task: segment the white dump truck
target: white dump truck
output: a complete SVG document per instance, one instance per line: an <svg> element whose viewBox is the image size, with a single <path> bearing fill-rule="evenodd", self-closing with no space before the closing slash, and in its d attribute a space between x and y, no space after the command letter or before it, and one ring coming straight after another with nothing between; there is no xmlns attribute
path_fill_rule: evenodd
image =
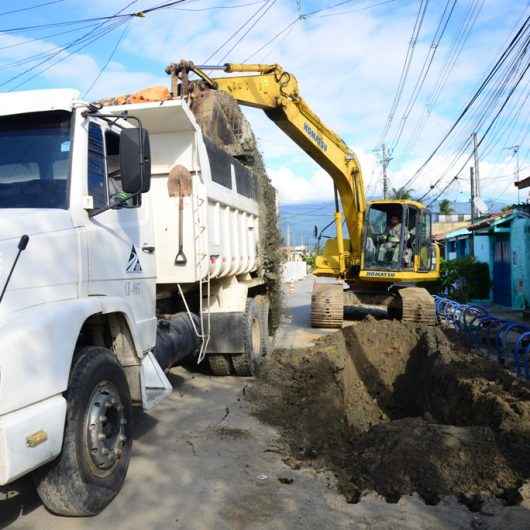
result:
<svg viewBox="0 0 530 530"><path fill-rule="evenodd" d="M56 514L83 516L99 513L118 493L126 476L131 452L131 408L138 405L147 410L172 391L164 370L183 360L196 362L206 358L215 374L252 375L269 346L269 304L259 256L260 225L254 173L205 138L185 101L179 99L106 107L87 104L73 90L44 90L0 94L0 368L0 488L5 489L21 476L31 474L43 503Z"/></svg>

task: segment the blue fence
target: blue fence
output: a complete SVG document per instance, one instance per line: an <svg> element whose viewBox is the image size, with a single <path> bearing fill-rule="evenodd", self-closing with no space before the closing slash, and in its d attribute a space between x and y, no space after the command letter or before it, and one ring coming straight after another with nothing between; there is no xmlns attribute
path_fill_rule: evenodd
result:
<svg viewBox="0 0 530 530"><path fill-rule="evenodd" d="M439 321L453 327L467 338L473 346L485 353L493 352L500 363L514 370L517 375L530 379L530 368L529 364L530 348L530 326L524 323L501 319L492 315L483 307L472 304L461 304L453 300L435 295L436 313Z"/></svg>

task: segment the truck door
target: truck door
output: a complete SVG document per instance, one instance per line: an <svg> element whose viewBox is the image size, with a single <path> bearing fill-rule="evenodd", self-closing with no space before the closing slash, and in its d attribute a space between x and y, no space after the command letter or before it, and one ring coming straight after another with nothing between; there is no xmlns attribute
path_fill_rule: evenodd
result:
<svg viewBox="0 0 530 530"><path fill-rule="evenodd" d="M154 232L149 196L145 195L123 203L119 166L119 128L111 126L99 119L91 119L88 123L88 141L87 174L88 193L92 197L94 209L114 207L96 215L91 215L88 227L88 252L89 256L88 279L88 296L112 296L124 299L129 306L135 321L136 330L143 349L148 349L154 345L156 333L155 299L156 265L155 261Z"/></svg>

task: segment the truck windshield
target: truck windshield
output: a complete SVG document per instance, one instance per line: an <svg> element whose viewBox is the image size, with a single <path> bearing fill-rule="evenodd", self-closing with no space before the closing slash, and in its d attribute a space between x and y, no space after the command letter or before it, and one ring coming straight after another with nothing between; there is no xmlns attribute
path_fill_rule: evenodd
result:
<svg viewBox="0 0 530 530"><path fill-rule="evenodd" d="M67 208L67 196L71 146L70 129L71 113L64 111L49 111L45 112L5 116L0 116L0 208Z"/></svg>

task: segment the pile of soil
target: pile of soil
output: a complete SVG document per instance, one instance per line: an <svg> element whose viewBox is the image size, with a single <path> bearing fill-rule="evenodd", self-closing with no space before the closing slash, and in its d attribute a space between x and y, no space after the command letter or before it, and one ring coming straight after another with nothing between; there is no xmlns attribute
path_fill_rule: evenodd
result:
<svg viewBox="0 0 530 530"><path fill-rule="evenodd" d="M435 504L444 496L455 495L472 509L479 509L486 498L496 497L511 505L520 501L519 490L530 474L530 385L514 377L498 365L468 351L455 335L446 330L395 321L377 321L369 319L322 339L310 348L275 352L261 371L259 379L248 394L254 413L262 420L280 428L285 445L286 462L293 467L306 466L334 470L341 491L350 502L357 502L365 492L376 491L390 502L397 502L401 496L418 492L428 504Z"/></svg>
<svg viewBox="0 0 530 530"><path fill-rule="evenodd" d="M259 274L265 279L266 288L271 304L270 330L272 335L279 326L281 311L281 271L282 256L280 251L281 237L278 224L276 191L269 178L251 126L235 99L226 93L210 89L199 82L194 82L190 97L190 107L204 135L218 147L235 158L251 171L256 180L256 197L259 209L260 234L258 253L260 260ZM134 93L103 99L97 103L104 105L120 105L152 101L166 101L173 97L167 88L162 86L154 86Z"/></svg>
<svg viewBox="0 0 530 530"><path fill-rule="evenodd" d="M282 260L280 249L281 243L277 214L277 200L276 191L272 185L266 171L262 156L259 150L255 136L249 123L235 99L227 93L215 91L204 86L200 83L195 83L191 101L191 108L204 135L219 147L237 159L253 173L256 179L256 186L260 225L259 254L261 258L261 271L266 281L268 294L271 301L271 318L270 324L272 334L279 327L281 310L281 293L280 272Z"/></svg>

